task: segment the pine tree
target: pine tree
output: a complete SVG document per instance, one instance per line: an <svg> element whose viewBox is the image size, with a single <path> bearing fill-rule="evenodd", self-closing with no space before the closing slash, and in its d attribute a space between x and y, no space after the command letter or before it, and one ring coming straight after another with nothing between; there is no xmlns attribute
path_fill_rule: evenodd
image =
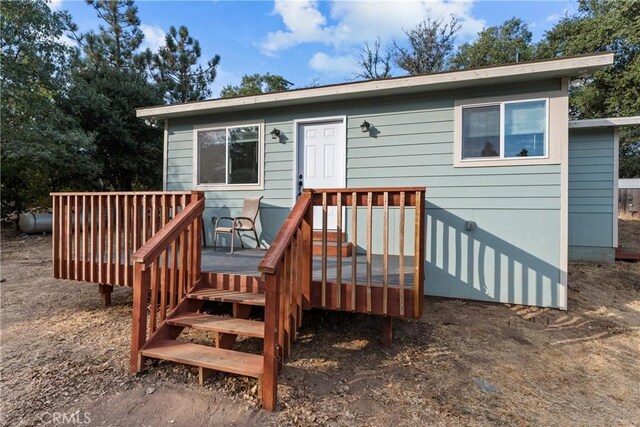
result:
<svg viewBox="0 0 640 427"><path fill-rule="evenodd" d="M162 132L155 122L138 120L135 113L136 108L163 103L162 94L157 85L148 79L144 57L138 50L144 38L134 0L87 0L87 4L94 8L102 22L97 33L91 32L77 36L77 26L71 26L83 54L78 57L65 96L60 102L61 107L68 114L74 117L86 133L94 136L96 148L94 160L100 167L102 172L100 176L101 189L125 191L136 189L158 189L162 181Z"/></svg>
<svg viewBox="0 0 640 427"><path fill-rule="evenodd" d="M205 99L211 96L210 84L215 80L220 59L220 55L216 55L208 61L205 68L198 64L202 54L199 41L190 36L186 26L180 26L179 30L171 26L166 38L166 44L160 48L157 54L152 54L148 49L145 54L150 65L150 74L162 88L166 103L181 103Z"/></svg>
<svg viewBox="0 0 640 427"><path fill-rule="evenodd" d="M71 187L81 189L91 188L99 173L99 167L91 160L95 149L92 137L83 132L72 116L65 114L57 105L69 79L68 47L59 41L65 29L63 12L52 12L44 0L18 0L3 3L0 37L2 72L0 76L1 89L0 94L2 141L0 145L1 159L2 219L10 213L37 206L45 206L50 202L49 192Z"/></svg>
<svg viewBox="0 0 640 427"><path fill-rule="evenodd" d="M77 36L78 27L74 24L70 24L70 28L78 43L81 47L89 64L97 68L107 66L122 70L135 71L139 72L144 70L144 65L141 54L136 52L144 40L144 35L140 27L140 21L138 15L138 10L133 0L86 0L87 4L93 7L101 21L98 34L92 31Z"/></svg>

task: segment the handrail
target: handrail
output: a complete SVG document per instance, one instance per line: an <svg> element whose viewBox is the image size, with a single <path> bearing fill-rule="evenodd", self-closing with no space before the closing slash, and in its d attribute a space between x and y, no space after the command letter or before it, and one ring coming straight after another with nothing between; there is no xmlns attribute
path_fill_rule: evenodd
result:
<svg viewBox="0 0 640 427"><path fill-rule="evenodd" d="M114 196L118 195L131 196L137 195L140 196L163 195L190 195L194 192L188 191L107 191L97 192L89 191L83 192L50 192L49 195L52 196L65 196L69 195L86 196Z"/></svg>
<svg viewBox="0 0 640 427"><path fill-rule="evenodd" d="M151 260L155 260L180 234L196 218L203 213L205 205L205 199L203 198L186 206L183 210L133 254L132 258L133 262L142 264L144 269L149 266Z"/></svg>
<svg viewBox="0 0 640 427"><path fill-rule="evenodd" d="M272 274L274 273L278 264L284 255L284 251L291 240L311 203L310 193L304 192L299 198L289 215L286 219L264 257L258 267L258 270L263 273Z"/></svg>
<svg viewBox="0 0 640 427"><path fill-rule="evenodd" d="M147 343L147 319L149 318L150 341L154 337L159 328L171 313L187 301L186 296L198 284L201 277L201 259L202 225L201 220L205 205L204 194L194 192L194 197L190 203L140 248L132 257L134 268L132 326L130 371L138 372L142 369L143 361L139 353Z"/></svg>
<svg viewBox="0 0 640 427"><path fill-rule="evenodd" d="M282 362L289 356L291 345L296 338L297 329L301 326L303 307L309 305L312 276L312 246L313 210L311 193L305 192L298 199L259 266L265 281L265 325L262 400L263 408L274 411L277 398L277 376L282 367Z"/></svg>
<svg viewBox="0 0 640 427"><path fill-rule="evenodd" d="M424 192L427 188L423 186L415 186L413 187L358 187L336 188L321 188L305 189L305 192L318 193L350 193L355 192L360 193L375 192L373 193L388 192L396 193L399 192L411 192L420 191Z"/></svg>

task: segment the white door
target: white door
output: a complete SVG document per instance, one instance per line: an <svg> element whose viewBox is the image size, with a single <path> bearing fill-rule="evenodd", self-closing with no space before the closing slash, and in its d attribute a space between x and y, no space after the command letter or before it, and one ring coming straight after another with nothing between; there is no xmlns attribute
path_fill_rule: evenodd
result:
<svg viewBox="0 0 640 427"><path fill-rule="evenodd" d="M345 128L343 119L323 122L305 123L298 124L298 133L299 137L298 146L298 184L301 180L303 188L343 188L345 184ZM327 229L337 229L336 207L329 207L327 218ZM314 207L314 228L322 229L322 207Z"/></svg>

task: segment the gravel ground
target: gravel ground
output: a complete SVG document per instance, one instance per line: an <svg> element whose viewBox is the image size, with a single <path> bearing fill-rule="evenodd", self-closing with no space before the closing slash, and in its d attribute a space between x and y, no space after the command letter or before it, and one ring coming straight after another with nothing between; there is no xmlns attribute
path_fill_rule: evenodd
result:
<svg viewBox="0 0 640 427"><path fill-rule="evenodd" d="M51 279L49 236L20 237L4 232L2 241L0 289L1 293L1 424L9 426L53 424L55 414L65 414L90 425L148 426L249 425L542 425L640 425L640 263L621 263L614 265L573 264L570 270L569 312L520 306L428 299L422 320L394 322L394 348L381 348L381 318L363 315L316 311L306 312L303 327L279 381L279 411L272 414L260 410L255 380L217 373L202 387L198 386L196 370L168 363L158 363L136 376L128 374L131 308L131 289L115 288L112 307L102 309L96 285ZM260 348L253 340L241 342L243 348ZM209 340L202 336L193 336L193 340Z"/></svg>

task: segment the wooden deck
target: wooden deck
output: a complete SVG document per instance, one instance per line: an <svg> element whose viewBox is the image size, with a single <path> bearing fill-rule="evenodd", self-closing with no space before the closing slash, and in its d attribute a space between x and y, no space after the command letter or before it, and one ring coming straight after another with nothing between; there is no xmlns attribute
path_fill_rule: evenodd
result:
<svg viewBox="0 0 640 427"><path fill-rule="evenodd" d="M276 409L278 376L297 336L305 309L316 308L382 315L383 345L391 346L393 317L419 318L423 312L424 264L413 259L424 259L425 225L425 187L404 187L399 188L356 188L305 190L300 196L266 252L253 249L239 250L232 256L227 249L202 248L202 230L205 201L203 192L163 193L53 193L54 220L52 248L54 277L97 283L105 305L109 304L111 290L114 285L132 286L133 302L130 369L134 373L145 369L145 359L160 359L199 367L200 384L216 370L259 378L263 409ZM239 335L263 338L263 355L245 353L231 349ZM184 329L204 330L214 334L215 347L180 341ZM337 214L336 224L343 224L343 213L351 215L351 230L328 230L328 211L335 206ZM231 306L232 318L200 311L207 300ZM248 320L253 306L264 307L264 322ZM373 233L380 233L382 254L374 254ZM365 230L358 235L358 216L367 223ZM390 245L389 233L399 229L397 241ZM314 224L314 208L321 209L322 219ZM414 239L404 239L407 231L413 234ZM391 207L399 213L391 215Z"/></svg>
<svg viewBox="0 0 640 427"><path fill-rule="evenodd" d="M215 252L211 247L202 248L202 271L228 274L260 277L258 266L266 252L255 249L236 249L232 256L227 248L219 248ZM383 278L383 256L373 254L372 258L371 279L373 286L381 285ZM388 255L388 286L399 286L399 256ZM357 283L367 283L367 262L365 254L356 254ZM413 286L414 257L405 255L404 259L405 285L411 287ZM354 257L342 257L342 280L346 283L352 282L352 267ZM337 257L327 257L327 281L335 283L337 276ZM313 256L313 281L320 281L322 272L322 256Z"/></svg>

